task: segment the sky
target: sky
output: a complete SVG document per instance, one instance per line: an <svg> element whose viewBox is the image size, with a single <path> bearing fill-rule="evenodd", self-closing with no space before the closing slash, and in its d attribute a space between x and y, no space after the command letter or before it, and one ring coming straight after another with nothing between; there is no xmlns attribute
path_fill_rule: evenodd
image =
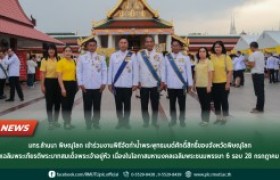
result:
<svg viewBox="0 0 280 180"><path fill-rule="evenodd" d="M264 30L279 30L280 26L280 0L147 0L152 8L159 11L161 18L169 21L173 21L176 34L183 35L187 35L190 33L200 33L214 35L220 35L229 34L232 15L235 19L235 22L238 34L244 31L250 34L259 34ZM92 22L101 20L106 18L106 13L114 7L119 0L19 0L27 16L32 15L37 21L37 29L38 29L44 32L74 32L80 35L89 35L91 32Z"/></svg>

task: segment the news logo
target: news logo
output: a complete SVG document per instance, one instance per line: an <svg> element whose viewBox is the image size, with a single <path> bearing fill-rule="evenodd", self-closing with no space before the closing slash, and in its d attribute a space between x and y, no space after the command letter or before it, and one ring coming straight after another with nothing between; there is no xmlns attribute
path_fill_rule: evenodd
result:
<svg viewBox="0 0 280 180"><path fill-rule="evenodd" d="M127 171L123 172L124 179L125 178L129 178L130 177L130 173Z"/></svg>
<svg viewBox="0 0 280 180"><path fill-rule="evenodd" d="M33 136L36 128L38 124L38 121L36 120L1 120L0 123L0 137L28 137Z"/></svg>
<svg viewBox="0 0 280 180"><path fill-rule="evenodd" d="M186 171L185 173L185 177L189 179L190 178L192 177L192 172L190 171Z"/></svg>
<svg viewBox="0 0 280 180"><path fill-rule="evenodd" d="M53 171L49 171L48 174L49 178L54 179L56 176L56 172L52 170Z"/></svg>

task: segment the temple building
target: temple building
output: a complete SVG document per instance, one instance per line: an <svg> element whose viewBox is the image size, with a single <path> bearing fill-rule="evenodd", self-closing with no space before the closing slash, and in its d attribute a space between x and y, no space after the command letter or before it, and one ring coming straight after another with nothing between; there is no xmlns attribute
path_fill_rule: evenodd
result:
<svg viewBox="0 0 280 180"><path fill-rule="evenodd" d="M131 49L136 51L144 48L144 38L146 35L150 35L154 36L157 45L160 49L164 51L166 50L171 51L171 46L172 36L174 36L174 30L173 23L165 20L161 19L158 12L152 9L149 5L146 0L120 0L112 10L108 12L106 19L93 23L92 32L92 36L90 37L95 37L100 47L105 48L111 48L116 49L118 40L124 36L128 38ZM84 42L82 40L80 43Z"/></svg>
<svg viewBox="0 0 280 180"><path fill-rule="evenodd" d="M6 39L15 50L22 49L27 49L34 46L42 45L42 43L48 43L63 44L62 42L55 39L51 37L46 34L39 31L34 28L36 25L36 20L32 17L28 18L24 12L18 0L1 0L0 11L0 39Z"/></svg>
<svg viewBox="0 0 280 180"><path fill-rule="evenodd" d="M32 52L33 47L40 47L42 50L42 45L50 43L59 44L63 45L64 43L47 35L47 34L41 32L35 29L36 24L36 20L31 16L31 18L27 17L20 4L18 0L1 0L0 5L0 41L5 40L9 43L10 47L14 49L19 58L21 62L20 75L20 80L26 80L27 67L26 63L27 55L31 50Z"/></svg>

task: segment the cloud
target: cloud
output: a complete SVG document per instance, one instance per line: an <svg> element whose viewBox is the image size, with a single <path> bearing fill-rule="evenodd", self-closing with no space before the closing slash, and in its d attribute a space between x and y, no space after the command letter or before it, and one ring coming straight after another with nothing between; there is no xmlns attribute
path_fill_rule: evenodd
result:
<svg viewBox="0 0 280 180"><path fill-rule="evenodd" d="M278 30L279 28L280 16L279 6L280 4L279 0L250 0L249 2L240 7L234 9L234 13L240 30L244 30L248 32L255 33L259 33L263 31L264 30L272 30L270 29Z"/></svg>

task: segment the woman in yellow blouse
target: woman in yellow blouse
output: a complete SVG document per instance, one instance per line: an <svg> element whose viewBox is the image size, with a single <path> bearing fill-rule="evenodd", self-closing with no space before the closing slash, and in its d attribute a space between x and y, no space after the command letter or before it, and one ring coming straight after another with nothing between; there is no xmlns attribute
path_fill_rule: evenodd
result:
<svg viewBox="0 0 280 180"><path fill-rule="evenodd" d="M71 123L71 118L73 106L74 104L75 96L77 92L76 71L76 63L74 59L72 59L72 51L71 47L68 46L64 48L64 58L63 58L58 62L56 72L57 70L59 84L61 91L62 99L61 97L62 109L62 114L64 122L64 128L67 130L73 129L74 127Z"/></svg>
<svg viewBox="0 0 280 180"><path fill-rule="evenodd" d="M60 101L61 97L60 95L60 91L57 74L56 70L57 66L57 62L58 62L60 58L58 57L56 45L52 44L48 46L48 55L46 58L42 59L40 68L41 74L41 90L44 95L45 94L47 115L49 123L49 130L52 130L61 126L58 122L60 107Z"/></svg>
<svg viewBox="0 0 280 180"><path fill-rule="evenodd" d="M212 87L214 104L215 109L215 113L217 116L217 120L214 124L224 124L227 122L227 118L229 115L229 105L228 98L230 90L230 84L232 77L233 67L231 58L227 55L226 49L223 42L222 41L218 41L213 44L212 51L213 55L211 56L211 60L213 64L214 69L213 80L213 89Z"/></svg>
<svg viewBox="0 0 280 180"><path fill-rule="evenodd" d="M203 47L199 49L197 55L197 64L195 65L194 72L194 90L197 91L198 96L201 107L201 116L202 120L201 125L203 126L207 126L209 122L210 118L210 109L211 97L212 85L213 71L214 71L212 62L209 60L210 56L208 52L207 48Z"/></svg>

